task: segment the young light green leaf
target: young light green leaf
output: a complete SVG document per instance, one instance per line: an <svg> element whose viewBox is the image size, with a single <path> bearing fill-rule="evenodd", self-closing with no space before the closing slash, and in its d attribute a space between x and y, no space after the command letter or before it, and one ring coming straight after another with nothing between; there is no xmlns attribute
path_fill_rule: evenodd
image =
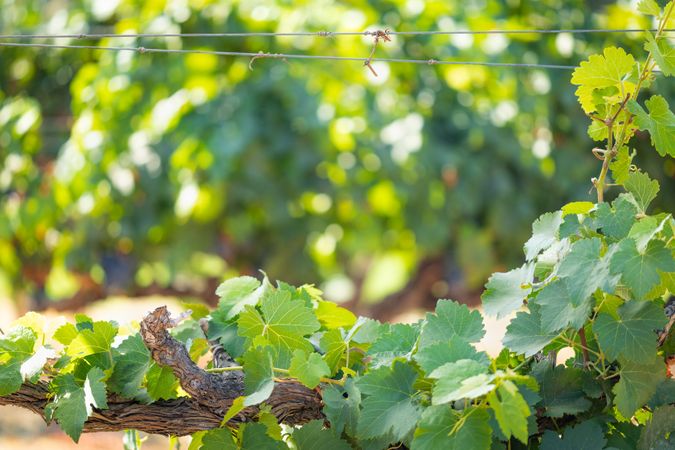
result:
<svg viewBox="0 0 675 450"><path fill-rule="evenodd" d="M297 447L297 450L351 450L352 448L348 443L340 438L332 428L324 428L323 420L313 420L302 426L301 428L293 430L292 437Z"/></svg>
<svg viewBox="0 0 675 450"><path fill-rule="evenodd" d="M341 366L340 363L347 349L347 344L343 337L340 329L333 329L325 333L321 338L320 343L320 347L324 354L323 358L330 369L330 375L334 375Z"/></svg>
<svg viewBox="0 0 675 450"><path fill-rule="evenodd" d="M485 332L481 316L479 311L474 310L472 311L466 306L450 300L438 300L434 314L427 313L426 317L426 321L423 325L420 340L420 345L425 346L437 342L443 342L455 336L463 339L469 342L476 342L483 338Z"/></svg>
<svg viewBox="0 0 675 450"><path fill-rule="evenodd" d="M610 361L620 357L638 363L647 363L653 360L656 353L656 336L653 330L662 328L666 324L667 319L662 310L656 303L630 301L618 308L619 320L606 313L602 313L598 315L593 325L593 330L597 337L600 348Z"/></svg>
<svg viewBox="0 0 675 450"><path fill-rule="evenodd" d="M593 202L585 201L578 201L574 202L568 203L561 208L562 214L563 217L570 214L588 214L592 210L595 205Z"/></svg>
<svg viewBox="0 0 675 450"><path fill-rule="evenodd" d="M469 408L460 413L445 405L427 407L422 415L412 441L411 450L435 450L439 449L450 450L462 450L466 449L487 450L491 448L492 430L489 424L489 415L485 408L475 407ZM456 425L461 421L461 427Z"/></svg>
<svg viewBox="0 0 675 450"><path fill-rule="evenodd" d="M661 15L661 9L655 0L639 0L637 7L640 12L647 15L651 15L657 17Z"/></svg>
<svg viewBox="0 0 675 450"><path fill-rule="evenodd" d="M671 76L675 74L675 49L671 44L669 38L661 38L657 41L650 33L647 33L647 42L645 45L645 50L649 51L662 72L665 76Z"/></svg>
<svg viewBox="0 0 675 450"><path fill-rule="evenodd" d="M246 398L244 402L244 406L250 406L258 404L266 400L272 393L274 386L274 376L271 351L269 347L252 347L243 355L242 359L245 375L244 382Z"/></svg>
<svg viewBox="0 0 675 450"><path fill-rule="evenodd" d="M502 382L498 388L489 393L487 399L494 413L501 430L507 439L512 436L524 443L527 443L528 439L527 419L530 414L530 408L514 383L507 380Z"/></svg>
<svg viewBox="0 0 675 450"><path fill-rule="evenodd" d="M614 401L619 412L625 417L632 417L636 410L646 404L654 394L658 386L666 378L666 367L663 360L652 352L651 360L645 362L644 358L640 362L629 360L620 360L621 366L620 377L619 381L612 390L615 395Z"/></svg>
<svg viewBox="0 0 675 450"><path fill-rule="evenodd" d="M245 306L256 306L264 294L269 291L272 287L266 276L261 284L255 277L245 276L235 278L229 279L220 284L215 292L220 298L218 309L222 311L226 312L226 319L231 319L242 311Z"/></svg>
<svg viewBox="0 0 675 450"><path fill-rule="evenodd" d="M557 332L543 331L542 320L539 308L537 304L531 304L529 308L531 312L518 312L516 316L507 327L507 330L502 342L506 347L515 352L524 354L527 357L532 356L549 344L558 334Z"/></svg>
<svg viewBox="0 0 675 450"><path fill-rule="evenodd" d="M601 257L602 243L599 238L593 238L579 240L573 244L570 251L561 262L558 273L560 278L569 278L570 282L566 284L572 306L578 307L584 303L599 287L606 292L613 293L618 280L617 276L610 274L610 257L612 252L608 250L606 254Z"/></svg>
<svg viewBox="0 0 675 450"><path fill-rule="evenodd" d="M532 224L532 236L525 244L524 248L527 261L534 259L541 251L546 249L552 245L558 238L558 232L563 220L563 211L549 212L542 215ZM569 208L570 205L565 206Z"/></svg>
<svg viewBox="0 0 675 450"><path fill-rule="evenodd" d="M561 439L557 433L549 430L544 433L540 448L540 450L591 450L604 449L607 442L602 429L596 422L590 421L586 421L572 427L566 428Z"/></svg>
<svg viewBox="0 0 675 450"><path fill-rule="evenodd" d="M611 259L610 269L613 273L620 274L622 282L629 287L637 299L644 300L652 289L660 283L660 272L675 272L675 261L670 250L666 248L664 243L659 240L650 241L643 253L638 252L635 240L627 238L619 243L618 249Z"/></svg>
<svg viewBox="0 0 675 450"><path fill-rule="evenodd" d="M117 328L113 323L105 321L98 321L93 323L91 329L82 329L75 338L71 341L66 350L66 355L76 358L82 358L91 355L109 353L111 349L112 342L117 333Z"/></svg>
<svg viewBox="0 0 675 450"><path fill-rule="evenodd" d="M477 351L473 346L457 336L456 336L444 342L439 342L420 348L413 358L428 375L439 367L447 363L455 362L461 359L471 359L487 367L489 363L489 359L486 353Z"/></svg>
<svg viewBox="0 0 675 450"><path fill-rule="evenodd" d="M463 359L458 361L446 364L434 370L428 377L437 378L432 393L432 405L438 405L465 398L470 399L484 395L493 390L495 386L491 383L495 376L487 374L487 368L483 365L473 360L467 359Z"/></svg>
<svg viewBox="0 0 675 450"><path fill-rule="evenodd" d="M32 329L21 326L17 326L10 330L7 335L0 336L0 395L7 395L19 390L24 380L24 374L22 374L22 364L31 358L36 341L36 334Z"/></svg>
<svg viewBox="0 0 675 450"><path fill-rule="evenodd" d="M341 328L347 328L353 326L357 319L353 313L347 309L339 306L333 302L323 301L319 301L315 311L317 318L323 327L328 329Z"/></svg>
<svg viewBox="0 0 675 450"><path fill-rule="evenodd" d="M633 159L636 155L636 151L630 152L627 146L622 146L618 151L614 159L610 163L609 167L611 171L615 183L623 185L627 179L629 174Z"/></svg>
<svg viewBox="0 0 675 450"><path fill-rule="evenodd" d="M588 318L593 306L593 297L589 296L580 304L576 306L570 302L570 296L568 290L568 283L573 283L574 279L558 279L543 288L538 294L536 298L536 304L540 306L540 311L541 333L557 333L564 329L569 327L575 329L581 328Z"/></svg>
<svg viewBox="0 0 675 450"><path fill-rule="evenodd" d="M180 383L169 367L160 365L153 363L147 372L146 377L146 387L148 395L152 401L163 399L167 400L177 398L177 389Z"/></svg>
<svg viewBox="0 0 675 450"><path fill-rule="evenodd" d="M311 353L308 355L304 350L295 350L291 362L289 369L289 375L297 379L310 389L314 389L319 383L322 377L330 375L330 369L326 363L318 353Z"/></svg>
<svg viewBox="0 0 675 450"><path fill-rule="evenodd" d="M534 272L534 264L530 263L505 273L496 273L491 276L481 297L484 309L487 314L496 316L499 318L503 317L518 309L523 305L523 301L532 290L531 284L533 280Z"/></svg>
<svg viewBox="0 0 675 450"><path fill-rule="evenodd" d="M357 386L364 396L363 405L358 425L358 436L362 439L371 439L390 434L395 441L401 440L413 429L420 415L419 409L413 399L416 391L413 386L418 375L412 367L396 360L392 367L382 367L366 374L357 381Z"/></svg>
<svg viewBox="0 0 675 450"><path fill-rule="evenodd" d="M654 95L644 103L648 111L648 113L634 100L629 101L627 107L629 111L635 115L635 123L641 131L648 130L650 134L652 143L661 156L669 155L675 158L675 114L671 111L665 98L659 95Z"/></svg>

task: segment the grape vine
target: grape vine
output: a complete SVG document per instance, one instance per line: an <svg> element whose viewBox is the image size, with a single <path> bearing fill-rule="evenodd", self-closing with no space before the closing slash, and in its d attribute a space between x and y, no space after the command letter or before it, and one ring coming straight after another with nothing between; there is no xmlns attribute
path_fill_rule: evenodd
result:
<svg viewBox="0 0 675 450"><path fill-rule="evenodd" d="M532 226L532 237L524 244L525 262L521 267L491 276L482 297L485 313L499 317L515 314L503 339L504 349L495 359L473 347L486 334L480 313L450 300L439 300L434 312L413 324L388 324L361 317L323 298L319 289L248 277L231 278L218 286L219 306L212 312L197 304L187 316L172 320L165 307L148 314L137 328L80 316L50 333L43 317L31 312L0 337L0 403L26 407L57 423L76 442L85 431L133 429L170 435L192 435L190 449L388 449L468 449L535 448L543 449L670 448L675 445L675 383L668 367L675 349L672 330L675 286L675 220L670 212L648 212L659 191L659 184L635 166L629 140L648 135L660 156L675 157L675 118L665 98L656 94L641 102L638 94L651 86L657 68L667 77L675 74L675 47L662 31L673 17L673 1L662 8L653 0L642 0L638 9L658 20L658 33L646 35L646 61L639 63L621 48L611 47L581 63L572 78L580 104L591 120L588 134L605 146L592 151L603 162L598 177L592 180L598 202L576 201L540 216ZM125 435L126 448L140 447L138 435L132 430ZM571 348L575 355L557 366L556 358L563 348ZM611 202L604 201L606 193L615 195Z"/></svg>

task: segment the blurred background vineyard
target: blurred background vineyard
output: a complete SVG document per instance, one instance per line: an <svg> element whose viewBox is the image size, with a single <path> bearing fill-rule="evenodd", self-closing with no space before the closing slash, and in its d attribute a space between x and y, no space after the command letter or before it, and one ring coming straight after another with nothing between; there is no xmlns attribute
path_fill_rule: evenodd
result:
<svg viewBox="0 0 675 450"><path fill-rule="evenodd" d="M359 62L255 60L215 56L0 47L0 294L2 310L91 310L92 302L113 296L138 297L166 296L215 304L215 287L226 277L265 270L269 277L297 284L314 283L331 299L385 321L433 306L437 298L450 297L477 307L483 284L491 272L518 264L534 218L571 200L594 200L588 188L599 167L586 132L589 122L575 100L570 71L552 70L373 63L377 78ZM39 0L0 0L0 34L185 33L274 31L455 30L581 28L650 28L649 20L635 13L634 2L559 0L392 1ZM644 59L641 33L562 35L395 36L378 46L376 57L574 65L608 45L618 45ZM368 57L373 37L300 37L84 39L58 40L66 44L285 53ZM662 187L656 210L675 206L675 163L639 149L649 144L647 135L638 138L638 164L660 180ZM140 317L128 302L92 314L110 319L115 308ZM672 97L675 87L658 78L656 90ZM6 413L0 433L19 430ZM94 440L91 449L110 446ZM0 326L13 318L3 314Z"/></svg>
<svg viewBox="0 0 675 450"><path fill-rule="evenodd" d="M486 278L495 270L515 265L522 257L522 247L534 218L571 200L592 199L589 180L599 170L586 132L589 122L575 101L569 71L553 70L373 63L377 78L358 62L257 59L249 69L249 59L198 55L118 53L96 50L1 48L0 53L0 290L20 311L48 309L71 310L111 295L166 295L215 301L214 289L224 277L264 270L272 279L317 284L329 298L386 321L410 309L432 307L436 298L450 297L475 305ZM577 1L338 1L84 0L1 0L1 33L179 33L271 31L455 30L579 28L650 28L649 20L637 14L631 2ZM618 45L644 58L641 33L606 34L398 36L378 46L376 57L539 63L574 65L607 45ZM58 40L65 44L299 53L367 57L373 37L299 37L88 39ZM675 201L675 164L638 151L638 163L661 181L660 208ZM673 85L659 79L657 89L666 96L673 94Z"/></svg>

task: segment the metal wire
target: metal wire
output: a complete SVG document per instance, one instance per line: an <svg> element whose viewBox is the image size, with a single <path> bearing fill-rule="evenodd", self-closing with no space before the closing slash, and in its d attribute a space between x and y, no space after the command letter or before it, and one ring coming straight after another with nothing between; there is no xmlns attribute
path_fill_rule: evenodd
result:
<svg viewBox="0 0 675 450"><path fill-rule="evenodd" d="M128 34L102 33L88 34L84 33L76 34L12 34L0 35L0 39L88 39L119 38L169 38L173 37L190 38L215 38L240 37L309 36L329 37L334 36L373 36L379 31L347 32L337 32L329 31L305 32L235 32L213 33L138 33ZM579 34L637 33L647 31L657 33L657 29L642 30L644 29L539 29L517 30L474 30L434 31L385 31L389 35L470 35L503 34L559 34L564 33ZM675 29L664 29L663 32L671 32Z"/></svg>
<svg viewBox="0 0 675 450"><path fill-rule="evenodd" d="M371 58L322 55L290 54L277 53L221 51L192 49L167 49L140 47L120 47L85 45L70 45L27 43L10 43L0 42L0 47L20 47L62 49L85 49L111 51L144 53L183 54L199 54L221 56L240 56L254 58L323 60L371 62L405 63L431 65L466 65L496 67L535 68L562 70L575 70L577 66L548 64L487 62L471 61L455 61L427 59Z"/></svg>

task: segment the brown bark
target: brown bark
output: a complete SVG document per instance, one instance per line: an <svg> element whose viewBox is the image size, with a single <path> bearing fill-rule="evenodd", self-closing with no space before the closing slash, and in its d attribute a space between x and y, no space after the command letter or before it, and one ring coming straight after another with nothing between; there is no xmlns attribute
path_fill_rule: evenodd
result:
<svg viewBox="0 0 675 450"><path fill-rule="evenodd" d="M181 436L218 427L234 399L242 395L244 391L241 374L231 373L227 375L210 373L198 367L190 358L186 348L166 331L175 324L165 307L160 307L146 316L141 323L141 334L155 362L170 367L190 397L144 404L133 400L129 400L113 394L108 397L108 409L103 410L95 409L85 424L82 432L117 431L127 429L134 429L152 434ZM279 421L290 425L301 424L314 419L323 419L321 393L317 390L312 390L293 380L284 380L276 383L272 395L265 402ZM6 396L0 396L0 405L11 405L25 408L43 417L50 395L47 381L41 381L35 384L24 383L19 391ZM248 407L229 421L232 425L255 420L258 412L258 407Z"/></svg>

